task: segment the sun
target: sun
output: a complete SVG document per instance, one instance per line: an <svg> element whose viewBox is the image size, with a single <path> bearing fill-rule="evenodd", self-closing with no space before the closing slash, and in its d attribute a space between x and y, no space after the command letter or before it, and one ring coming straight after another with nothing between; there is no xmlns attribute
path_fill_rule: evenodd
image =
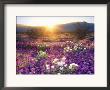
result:
<svg viewBox="0 0 110 90"><path fill-rule="evenodd" d="M56 27L53 25L47 25L47 28L52 30L53 29Z"/></svg>
<svg viewBox="0 0 110 90"><path fill-rule="evenodd" d="M47 30L50 31L54 31L55 29L55 25L46 25Z"/></svg>

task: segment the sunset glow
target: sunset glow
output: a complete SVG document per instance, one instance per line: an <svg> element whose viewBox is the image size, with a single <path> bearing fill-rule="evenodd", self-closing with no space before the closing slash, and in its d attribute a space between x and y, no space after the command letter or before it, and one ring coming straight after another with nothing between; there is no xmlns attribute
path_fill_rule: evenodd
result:
<svg viewBox="0 0 110 90"><path fill-rule="evenodd" d="M67 18L69 17L36 17L38 16L34 17L35 16L31 17L27 17L29 16L25 17L19 16L17 18L17 24L21 24L29 26L48 26L49 28L53 28L54 25L63 24L74 22L83 22L84 21L89 23L93 23L94 22L93 17L85 17L87 16L83 17L73 17L75 16L71 17Z"/></svg>
<svg viewBox="0 0 110 90"><path fill-rule="evenodd" d="M53 32L55 29L55 25L47 25L46 27L46 31L47 30L51 32Z"/></svg>

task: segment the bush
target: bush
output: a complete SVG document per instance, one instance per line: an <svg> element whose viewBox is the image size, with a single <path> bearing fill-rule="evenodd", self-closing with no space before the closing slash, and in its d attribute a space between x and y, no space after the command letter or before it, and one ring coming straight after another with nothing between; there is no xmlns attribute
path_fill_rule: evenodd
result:
<svg viewBox="0 0 110 90"><path fill-rule="evenodd" d="M87 34L88 34L88 30L84 29L77 29L79 30L75 30L74 32L77 39L84 39Z"/></svg>

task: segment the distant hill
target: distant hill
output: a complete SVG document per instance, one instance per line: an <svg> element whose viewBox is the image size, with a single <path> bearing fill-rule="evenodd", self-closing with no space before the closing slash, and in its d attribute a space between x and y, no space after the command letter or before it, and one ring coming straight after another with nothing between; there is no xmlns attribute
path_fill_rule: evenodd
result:
<svg viewBox="0 0 110 90"><path fill-rule="evenodd" d="M43 28L45 27L37 26L32 27L34 26L27 26L19 24L17 24L16 27L16 32L26 32L30 30L34 30L33 29L37 31L38 29L38 31L42 29Z"/></svg>
<svg viewBox="0 0 110 90"><path fill-rule="evenodd" d="M69 32L80 29L83 30L85 29L89 31L94 31L94 24L93 23L81 22L72 22L74 23L70 23L59 25L58 27L62 29L61 31L71 31Z"/></svg>
<svg viewBox="0 0 110 90"><path fill-rule="evenodd" d="M30 29L32 29L27 26L22 25L18 24L16 26L16 32L25 32Z"/></svg>
<svg viewBox="0 0 110 90"><path fill-rule="evenodd" d="M71 22L73 23L69 23L57 25L57 27L60 29L58 30L63 32L67 31L72 32L72 31L80 29L82 30L85 29L89 31L94 31L94 23L80 22ZM18 24L16 26L16 32L27 32L25 31L34 29L39 30L41 28L43 27L41 27L35 26L37 27L26 26Z"/></svg>

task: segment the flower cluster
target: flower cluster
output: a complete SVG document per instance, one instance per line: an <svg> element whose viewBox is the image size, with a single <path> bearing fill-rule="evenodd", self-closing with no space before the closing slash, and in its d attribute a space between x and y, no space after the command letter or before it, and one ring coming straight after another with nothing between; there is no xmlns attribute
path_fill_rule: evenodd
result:
<svg viewBox="0 0 110 90"><path fill-rule="evenodd" d="M16 73L19 74L94 74L94 42L86 39L85 39L83 40L82 40L75 42L71 40L72 41L58 42L45 42L45 44L43 43L38 43L35 41L30 41L29 43L24 41L17 41L16 62Z"/></svg>

